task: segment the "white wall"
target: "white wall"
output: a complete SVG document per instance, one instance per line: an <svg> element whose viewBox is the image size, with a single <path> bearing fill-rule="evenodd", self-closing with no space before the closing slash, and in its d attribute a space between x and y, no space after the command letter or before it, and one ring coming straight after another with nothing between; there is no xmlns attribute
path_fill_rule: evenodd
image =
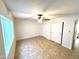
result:
<svg viewBox="0 0 79 59"><path fill-rule="evenodd" d="M43 22L41 25L41 29L40 33L42 33L40 35L45 37L50 40L50 22Z"/></svg>
<svg viewBox="0 0 79 59"><path fill-rule="evenodd" d="M79 19L79 15L70 15L72 16L68 15L70 16L66 16L54 19L51 19L51 21L46 23L45 21L41 26L43 27L41 33L42 31L42 35L48 39L51 39L49 38L50 36L50 32L51 34L50 28L51 24L49 27L49 24L56 22L64 22L64 26L63 39L62 46L66 47L67 48L72 49L73 35L74 26L75 20L78 20ZM49 33L49 34L48 35L48 33Z"/></svg>
<svg viewBox="0 0 79 59"><path fill-rule="evenodd" d="M37 21L35 21L31 19L16 19L15 22L15 28L16 36L17 40L22 39L28 38L36 36L41 35L45 37L50 40L51 38L51 31L50 26L51 28L51 23L58 22L64 22L64 30L63 35L62 46L63 46L70 49L72 48L73 36L74 26L75 20L78 20L79 19L79 15L73 15L69 16L66 16L54 19L51 19L51 20L47 22L43 22L42 24L38 24Z"/></svg>
<svg viewBox="0 0 79 59"><path fill-rule="evenodd" d="M74 29L74 24L75 22L73 18L73 20L70 18L67 19L63 22L65 22L64 25L64 29L63 36L62 45L70 49L72 49L73 36L74 31L73 33Z"/></svg>
<svg viewBox="0 0 79 59"><path fill-rule="evenodd" d="M37 21L32 19L22 19L16 18L15 23L15 30L16 38L17 40L24 39L32 37L38 36L40 31L40 27Z"/></svg>
<svg viewBox="0 0 79 59"><path fill-rule="evenodd" d="M77 21L78 17L76 16L67 16L59 18L55 19L51 19L53 20L46 22L41 23L43 24L38 24L38 22L34 20L30 19L16 19L15 22L15 31L17 40L28 38L36 36L41 35L45 37L50 40L51 38L51 31L50 26L51 28L51 23L58 22L64 22L64 26L63 39L62 46L63 46L70 49L72 48L73 37L74 23L76 19Z"/></svg>
<svg viewBox="0 0 79 59"><path fill-rule="evenodd" d="M6 6L3 2L4 1L0 0L0 15L3 15L10 19L12 19L12 13L8 10Z"/></svg>

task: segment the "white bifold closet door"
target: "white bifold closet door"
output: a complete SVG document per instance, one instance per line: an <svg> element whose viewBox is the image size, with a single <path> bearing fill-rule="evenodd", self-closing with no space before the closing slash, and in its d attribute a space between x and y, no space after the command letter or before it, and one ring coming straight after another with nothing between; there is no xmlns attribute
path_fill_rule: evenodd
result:
<svg viewBox="0 0 79 59"><path fill-rule="evenodd" d="M64 22L55 22L51 24L51 40L57 43L61 44L62 42L60 41L62 41L61 37L62 33L62 23Z"/></svg>

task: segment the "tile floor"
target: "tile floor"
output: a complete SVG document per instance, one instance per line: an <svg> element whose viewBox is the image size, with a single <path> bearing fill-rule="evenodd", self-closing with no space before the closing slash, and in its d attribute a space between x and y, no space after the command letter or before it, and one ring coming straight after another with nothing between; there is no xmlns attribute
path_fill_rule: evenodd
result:
<svg viewBox="0 0 79 59"><path fill-rule="evenodd" d="M39 36L40 37L36 37L22 40L17 41L16 48L15 59L79 59L79 55L78 55L74 52L73 51L63 47L56 43L52 41L46 39L46 38Z"/></svg>

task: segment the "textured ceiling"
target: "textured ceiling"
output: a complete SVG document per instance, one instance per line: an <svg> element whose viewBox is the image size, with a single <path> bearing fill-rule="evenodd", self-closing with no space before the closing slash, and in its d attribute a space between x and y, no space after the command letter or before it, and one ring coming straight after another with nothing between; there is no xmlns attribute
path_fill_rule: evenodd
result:
<svg viewBox="0 0 79 59"><path fill-rule="evenodd" d="M7 5L10 10L15 14L13 15L17 14L18 15L17 13L21 13L20 14L22 13L27 14L39 14L40 13L52 15L65 15L74 14L78 14L79 12L79 0L4 0L4 1Z"/></svg>

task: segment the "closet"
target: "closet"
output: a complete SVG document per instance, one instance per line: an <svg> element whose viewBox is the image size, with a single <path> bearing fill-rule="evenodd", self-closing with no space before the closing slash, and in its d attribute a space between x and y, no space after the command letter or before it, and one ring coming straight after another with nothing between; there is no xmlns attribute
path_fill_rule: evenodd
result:
<svg viewBox="0 0 79 59"><path fill-rule="evenodd" d="M50 28L51 27L50 29L51 33L50 31L51 39L51 40L57 43L62 44L63 35L64 23L65 22L55 22L51 23L51 24Z"/></svg>

